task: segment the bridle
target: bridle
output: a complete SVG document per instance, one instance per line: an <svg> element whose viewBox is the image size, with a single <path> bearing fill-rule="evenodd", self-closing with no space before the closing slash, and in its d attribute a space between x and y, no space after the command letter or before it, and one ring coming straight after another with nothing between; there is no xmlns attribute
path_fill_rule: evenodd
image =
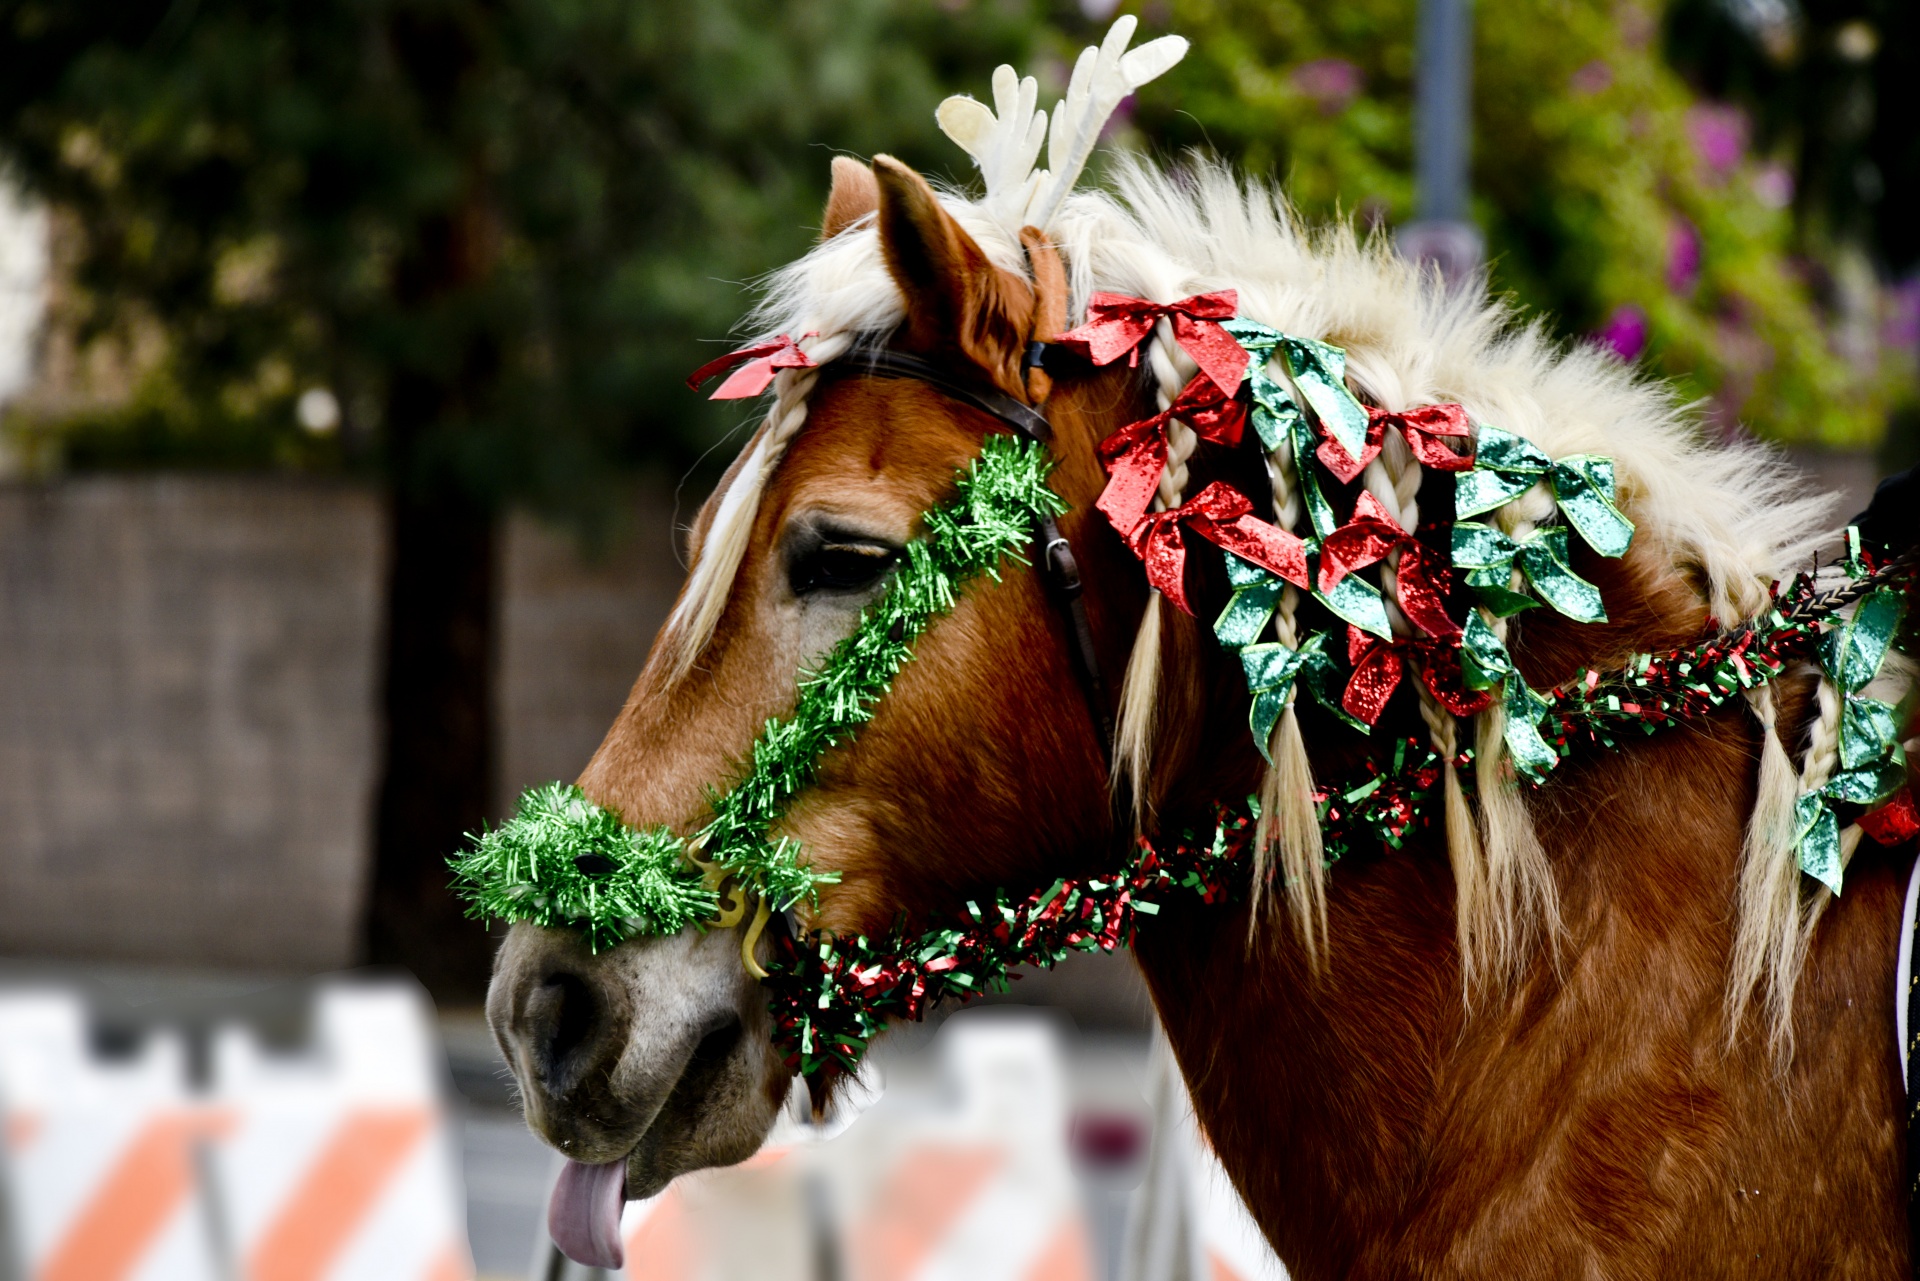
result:
<svg viewBox="0 0 1920 1281"><path fill-rule="evenodd" d="M1104 764L1111 766L1113 751L1113 718L1084 597L1084 582L1072 546L1051 515L1036 519L1032 532L1033 564L1048 598L1061 617L1067 639L1068 655L1087 706ZM875 377L908 379L928 385L944 395L998 419L1020 437L1051 450L1054 430L1041 409L992 388L967 381L929 360L890 348L877 348L860 355L845 357L839 363L850 373ZM1023 358L1023 371L1045 368L1049 362L1062 371L1087 367L1077 353L1059 344L1036 341L1029 344Z"/></svg>

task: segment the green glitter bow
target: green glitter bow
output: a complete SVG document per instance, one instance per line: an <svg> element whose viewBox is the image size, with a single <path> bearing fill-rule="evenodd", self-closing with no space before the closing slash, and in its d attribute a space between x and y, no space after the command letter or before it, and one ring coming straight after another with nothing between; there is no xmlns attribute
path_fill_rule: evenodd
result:
<svg viewBox="0 0 1920 1281"><path fill-rule="evenodd" d="M1365 408L1345 384L1345 349L1316 340L1281 334L1278 338L1277 348L1294 383L1327 433L1343 447L1351 458L1359 459L1365 451L1369 421Z"/></svg>
<svg viewBox="0 0 1920 1281"><path fill-rule="evenodd" d="M1461 651L1463 682L1471 690L1498 690L1505 716L1504 742L1518 772L1530 781L1538 784L1557 766L1560 756L1542 735L1538 726L1551 708L1547 700L1529 688L1502 641L1476 610L1471 612L1465 625Z"/></svg>
<svg viewBox="0 0 1920 1281"><path fill-rule="evenodd" d="M1271 762L1269 746L1273 731L1287 704L1289 692L1296 681L1322 671L1330 673L1334 667L1333 658L1325 651L1326 633L1315 632L1295 650L1277 642L1250 645L1241 649L1239 654L1252 698L1249 714L1249 724L1255 744L1264 758Z"/></svg>
<svg viewBox="0 0 1920 1281"><path fill-rule="evenodd" d="M1323 631L1312 632L1295 650L1277 641L1260 642L1288 584L1271 572L1231 552L1223 552L1232 596L1212 627L1223 647L1239 656L1251 696L1249 723L1255 745L1267 760L1272 732L1287 704L1295 682L1303 680L1315 697L1344 721L1359 726L1340 704L1336 659L1328 650L1329 635ZM1340 586L1360 581L1357 575L1350 575ZM1387 627L1383 607L1378 622Z"/></svg>
<svg viewBox="0 0 1920 1281"><path fill-rule="evenodd" d="M1860 693L1877 675L1905 615L1905 602L1899 592L1883 587L1862 598L1852 616L1825 634L1818 650L1821 667L1843 697L1839 747L1839 770L1819 789L1801 794L1794 805L1796 843L1801 870L1840 893L1843 869L1839 820L1832 803L1845 802L1871 807L1899 789L1906 782L1906 758L1899 739L1901 719L1895 706Z"/></svg>
<svg viewBox="0 0 1920 1281"><path fill-rule="evenodd" d="M1250 320L1237 319L1220 322L1250 355L1247 375L1251 405L1251 422L1267 451L1277 451L1290 439L1296 461L1312 458L1316 448L1313 425L1285 382L1273 376L1269 363L1287 336L1268 326ZM1316 538L1322 538L1339 525L1313 468L1302 465L1296 467L1301 496ZM1344 351L1332 349L1344 368Z"/></svg>
<svg viewBox="0 0 1920 1281"><path fill-rule="evenodd" d="M727 878L774 910L785 910L838 878L807 866L797 843L771 833L793 797L815 780L824 753L851 738L870 718L927 625L951 609L963 584L981 574L997 579L1002 556L1019 562L1037 519L1063 513L1067 505L1046 486L1050 463L1041 444L991 435L979 456L957 479L955 501L926 515L926 538L912 542L880 600L864 610L855 631L834 648L818 670L802 678L793 715L768 721L732 790L710 797L714 817L689 841L662 827L634 832L575 789L554 784L528 791L511 821L479 836L452 861L456 892L467 900L469 916L582 928L595 951L641 934L670 934L715 917L718 886Z"/></svg>
<svg viewBox="0 0 1920 1281"><path fill-rule="evenodd" d="M1456 517L1461 520L1493 510L1518 497L1543 479L1548 482L1566 519L1595 551L1610 558L1624 555L1631 543L1634 524L1617 509L1613 460L1599 455L1577 454L1554 461L1525 438L1499 429L1482 425L1476 428L1476 467L1456 475Z"/></svg>
<svg viewBox="0 0 1920 1281"><path fill-rule="evenodd" d="M1452 564L1468 571L1464 580L1482 605L1502 618L1537 604L1526 594L1512 590L1512 576L1517 566L1542 600L1567 617L1587 624L1608 620L1598 587L1577 575L1570 566L1568 530L1563 526L1540 527L1517 539L1491 525L1461 519L1452 526Z"/></svg>

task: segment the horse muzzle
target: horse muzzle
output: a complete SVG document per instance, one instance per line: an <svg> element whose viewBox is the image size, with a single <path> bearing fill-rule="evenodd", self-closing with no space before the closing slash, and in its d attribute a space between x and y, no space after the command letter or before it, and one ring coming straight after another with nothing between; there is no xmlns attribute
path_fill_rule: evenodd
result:
<svg viewBox="0 0 1920 1281"><path fill-rule="evenodd" d="M764 999L740 961L736 930L689 930L664 938L642 938L595 955L577 933L515 924L497 957L488 999L488 1020L518 1084L529 1127L572 1160L594 1165L625 1160L627 1199L649 1196L681 1172L741 1161L758 1149L771 1127L789 1080L773 1051Z"/></svg>

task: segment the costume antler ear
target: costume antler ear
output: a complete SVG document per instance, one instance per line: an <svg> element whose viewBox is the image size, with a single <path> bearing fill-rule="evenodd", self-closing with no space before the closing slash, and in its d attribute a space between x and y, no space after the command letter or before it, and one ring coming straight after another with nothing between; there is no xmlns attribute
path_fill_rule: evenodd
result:
<svg viewBox="0 0 1920 1281"><path fill-rule="evenodd" d="M835 156L831 163L831 187L823 218L822 240L831 239L878 208L879 192L872 170L847 156Z"/></svg>
<svg viewBox="0 0 1920 1281"><path fill-rule="evenodd" d="M1022 391L1021 360L1034 301L1026 281L998 269L944 208L924 178L894 158L877 155L872 170L879 192L878 222L886 265L907 300L906 347L925 352L956 349L988 373L996 384L1016 395Z"/></svg>

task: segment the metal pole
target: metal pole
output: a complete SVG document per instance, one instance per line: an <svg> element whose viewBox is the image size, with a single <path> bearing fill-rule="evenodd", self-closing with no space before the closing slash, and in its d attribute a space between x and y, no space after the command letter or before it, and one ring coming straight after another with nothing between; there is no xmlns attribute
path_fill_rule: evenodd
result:
<svg viewBox="0 0 1920 1281"><path fill-rule="evenodd" d="M1417 220L1400 229L1401 252L1420 261L1436 263L1447 280L1462 280L1478 268L1483 256L1483 241L1470 216L1472 0L1421 0L1418 19L1415 124L1415 187Z"/></svg>

